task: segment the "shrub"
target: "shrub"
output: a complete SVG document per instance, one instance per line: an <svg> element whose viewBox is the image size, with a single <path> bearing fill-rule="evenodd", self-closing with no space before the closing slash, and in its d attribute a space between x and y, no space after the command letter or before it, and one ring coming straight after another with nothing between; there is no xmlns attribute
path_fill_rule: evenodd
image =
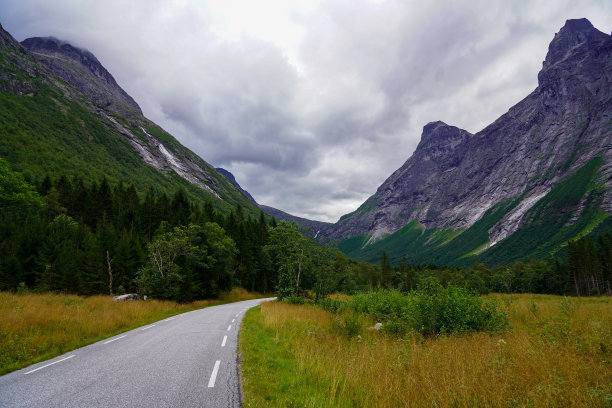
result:
<svg viewBox="0 0 612 408"><path fill-rule="evenodd" d="M355 296L350 306L356 311L374 316L378 320L386 321L385 331L397 334L404 333L410 330L426 335L455 334L478 331L487 331L492 332L499 331L505 328L507 324L507 315L499 310L496 303L491 300L485 300L463 288L449 286L445 288L438 284L428 282L417 290L405 294L395 291L381 291Z"/></svg>
<svg viewBox="0 0 612 408"><path fill-rule="evenodd" d="M305 303L305 299L301 297L297 296L288 296L283 299L284 302L291 304L303 304Z"/></svg>
<svg viewBox="0 0 612 408"><path fill-rule="evenodd" d="M324 310L335 314L339 314L343 312L347 309L348 303L347 301L338 299L328 298L323 298L318 301L317 305Z"/></svg>
<svg viewBox="0 0 612 408"><path fill-rule="evenodd" d="M347 313L343 318L337 317L333 320L332 325L333 329L338 332L348 337L354 337L360 334L363 324L361 317L355 313Z"/></svg>

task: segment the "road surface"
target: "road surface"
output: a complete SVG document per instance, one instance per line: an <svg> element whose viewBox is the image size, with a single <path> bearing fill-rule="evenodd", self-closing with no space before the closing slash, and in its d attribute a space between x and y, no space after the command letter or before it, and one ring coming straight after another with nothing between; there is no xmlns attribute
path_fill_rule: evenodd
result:
<svg viewBox="0 0 612 408"><path fill-rule="evenodd" d="M0 407L66 407L216 407L240 407L241 401L237 362L237 343L239 326L245 311L265 300L258 299L211 307L182 314L124 333L0 377Z"/></svg>

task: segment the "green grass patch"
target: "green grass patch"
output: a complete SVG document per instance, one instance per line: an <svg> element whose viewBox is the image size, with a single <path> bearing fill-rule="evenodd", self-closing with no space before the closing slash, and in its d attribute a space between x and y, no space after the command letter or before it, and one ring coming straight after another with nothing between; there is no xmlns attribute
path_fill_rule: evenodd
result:
<svg viewBox="0 0 612 408"><path fill-rule="evenodd" d="M324 406L327 398L317 379L299 368L298 360L290 346L290 342L279 336L277 332L266 324L262 315L260 306L248 310L244 317L241 326L239 340L239 352L241 356L241 364L243 399L243 406L256 408L269 407L315 407Z"/></svg>

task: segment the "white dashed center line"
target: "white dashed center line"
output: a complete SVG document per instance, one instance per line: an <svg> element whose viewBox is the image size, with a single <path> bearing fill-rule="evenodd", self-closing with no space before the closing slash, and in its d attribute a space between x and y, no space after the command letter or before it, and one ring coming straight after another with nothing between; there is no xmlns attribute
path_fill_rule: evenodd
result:
<svg viewBox="0 0 612 408"><path fill-rule="evenodd" d="M104 344L108 344L117 340L121 339L125 337L127 337L127 335L124 335L120 336L116 338L109 340L103 343Z"/></svg>
<svg viewBox="0 0 612 408"><path fill-rule="evenodd" d="M221 346L221 347L225 347L227 339L227 335L225 336L224 336Z"/></svg>
<svg viewBox="0 0 612 408"><path fill-rule="evenodd" d="M37 368L32 370L25 373L23 374L26 375L42 369L58 363L66 360L71 358L75 356L76 355L71 355L69 356L64 358L48 364Z"/></svg>
<svg viewBox="0 0 612 408"><path fill-rule="evenodd" d="M233 325L229 325L227 331L230 331L232 326Z"/></svg>
<svg viewBox="0 0 612 408"><path fill-rule="evenodd" d="M215 385L216 379L218 372L220 364L220 360L217 360L215 363L210 379L208 384L208 388L213 388Z"/></svg>

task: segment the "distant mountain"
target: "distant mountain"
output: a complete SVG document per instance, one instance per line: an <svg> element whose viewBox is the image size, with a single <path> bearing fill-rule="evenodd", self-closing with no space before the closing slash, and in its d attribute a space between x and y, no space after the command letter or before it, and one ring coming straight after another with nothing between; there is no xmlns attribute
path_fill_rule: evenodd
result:
<svg viewBox="0 0 612 408"><path fill-rule="evenodd" d="M405 255L410 262L427 263L462 264L480 261L492 264L531 257L545 257L555 252L567 241L588 233L606 231L612 227L609 215L612 210L612 37L599 31L586 19L568 20L551 42L535 90L489 126L475 134L441 122L428 123L423 129L421 140L413 155L378 188L377 192L354 212L346 215L324 232L326 236L339 242L339 247L349 255L376 262L384 249L396 264Z"/></svg>
<svg viewBox="0 0 612 408"><path fill-rule="evenodd" d="M225 169L221 168L216 168L217 171L222 174L230 180L239 190L240 191L255 204L257 205L256 201L255 200L248 191L244 190L237 181L235 177L232 173Z"/></svg>
<svg viewBox="0 0 612 408"><path fill-rule="evenodd" d="M232 173L222 168L216 168L216 170L227 177L239 190L262 210L267 214L275 218L276 220L281 221L295 222L303 230L307 236L314 238L318 238L322 236L322 232L334 224L311 220L295 216L278 209L269 206L258 204L250 194L240 186L235 177Z"/></svg>
<svg viewBox="0 0 612 408"><path fill-rule="evenodd" d="M29 38L20 44L0 26L0 157L7 160L13 169L20 171L30 178L41 180L46 173L56 178L61 175L74 176L97 180L104 176L112 182L132 183L141 192L150 187L171 194L181 186L192 199L209 200L218 210L227 211L239 204L249 213L256 214L260 211L232 182L158 126L143 116L139 106L121 87L92 53L55 38Z"/></svg>
<svg viewBox="0 0 612 408"><path fill-rule="evenodd" d="M320 238L325 230L326 230L334 224L325 222L311 220L291 215L275 208L264 205L259 205L260 208L266 213L272 216L279 221L295 222L302 230L306 231L306 235L315 238Z"/></svg>

